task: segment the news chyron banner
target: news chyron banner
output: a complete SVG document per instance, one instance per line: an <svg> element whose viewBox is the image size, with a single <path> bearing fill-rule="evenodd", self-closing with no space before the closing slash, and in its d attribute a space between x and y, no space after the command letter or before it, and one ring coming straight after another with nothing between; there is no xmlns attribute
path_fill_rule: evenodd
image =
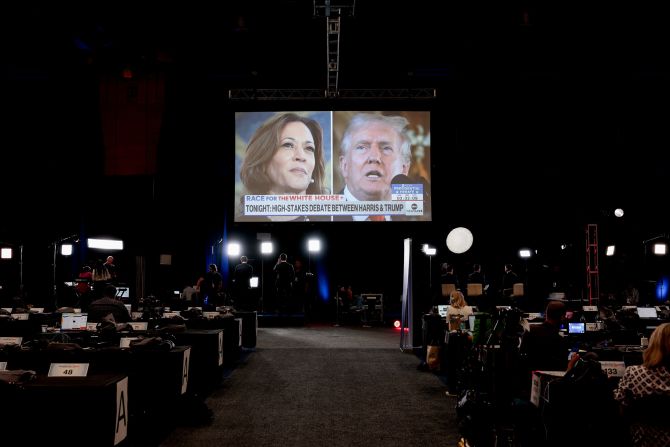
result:
<svg viewBox="0 0 670 447"><path fill-rule="evenodd" d="M313 216L360 216L381 215L414 217L423 215L423 184L412 185L405 184L401 185L392 185L392 201L347 201L345 195L246 195L244 203L244 216L294 216L298 215Z"/></svg>

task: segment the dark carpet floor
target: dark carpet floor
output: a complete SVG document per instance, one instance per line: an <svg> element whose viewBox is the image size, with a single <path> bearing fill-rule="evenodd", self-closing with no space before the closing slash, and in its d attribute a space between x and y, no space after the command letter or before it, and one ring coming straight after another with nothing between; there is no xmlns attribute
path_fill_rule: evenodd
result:
<svg viewBox="0 0 670 447"><path fill-rule="evenodd" d="M162 442L162 446L403 446L456 446L459 439L453 398L445 395L446 388L436 375L417 371L418 357L399 351L399 333L389 328L359 328L318 326L294 328L259 328L257 348L207 400L207 405L214 411L215 419L211 425L198 427L178 427Z"/></svg>

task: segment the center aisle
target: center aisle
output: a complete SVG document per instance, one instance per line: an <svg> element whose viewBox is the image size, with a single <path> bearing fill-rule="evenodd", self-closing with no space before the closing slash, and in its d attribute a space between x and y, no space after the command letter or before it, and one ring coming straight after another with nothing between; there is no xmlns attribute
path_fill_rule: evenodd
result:
<svg viewBox="0 0 670 447"><path fill-rule="evenodd" d="M417 371L418 357L399 351L399 331L388 328L362 328L316 326L295 328L262 328L258 330L258 346L206 402L214 412L214 422L208 427L179 427L164 440L162 446L359 446L385 445L420 446L433 445L456 446L459 438L453 398L444 396L446 388L435 375Z"/></svg>

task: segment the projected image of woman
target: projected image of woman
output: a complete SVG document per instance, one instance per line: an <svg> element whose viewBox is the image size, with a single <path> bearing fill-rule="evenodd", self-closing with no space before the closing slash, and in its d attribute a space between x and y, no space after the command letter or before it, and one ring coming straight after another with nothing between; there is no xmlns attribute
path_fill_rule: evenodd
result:
<svg viewBox="0 0 670 447"><path fill-rule="evenodd" d="M326 174L322 127L316 120L293 113L284 113L272 116L259 127L250 138L240 171L240 177L245 189L245 194L259 195L274 194L321 194L328 191L324 185ZM271 220L294 220L297 216L271 216Z"/></svg>

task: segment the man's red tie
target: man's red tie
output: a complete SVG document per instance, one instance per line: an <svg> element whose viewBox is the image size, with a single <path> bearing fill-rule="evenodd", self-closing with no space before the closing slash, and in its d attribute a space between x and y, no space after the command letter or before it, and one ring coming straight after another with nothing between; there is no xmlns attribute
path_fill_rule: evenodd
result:
<svg viewBox="0 0 670 447"><path fill-rule="evenodd" d="M368 216L367 220L370 221L385 221L385 217L382 215L370 215L372 216Z"/></svg>

